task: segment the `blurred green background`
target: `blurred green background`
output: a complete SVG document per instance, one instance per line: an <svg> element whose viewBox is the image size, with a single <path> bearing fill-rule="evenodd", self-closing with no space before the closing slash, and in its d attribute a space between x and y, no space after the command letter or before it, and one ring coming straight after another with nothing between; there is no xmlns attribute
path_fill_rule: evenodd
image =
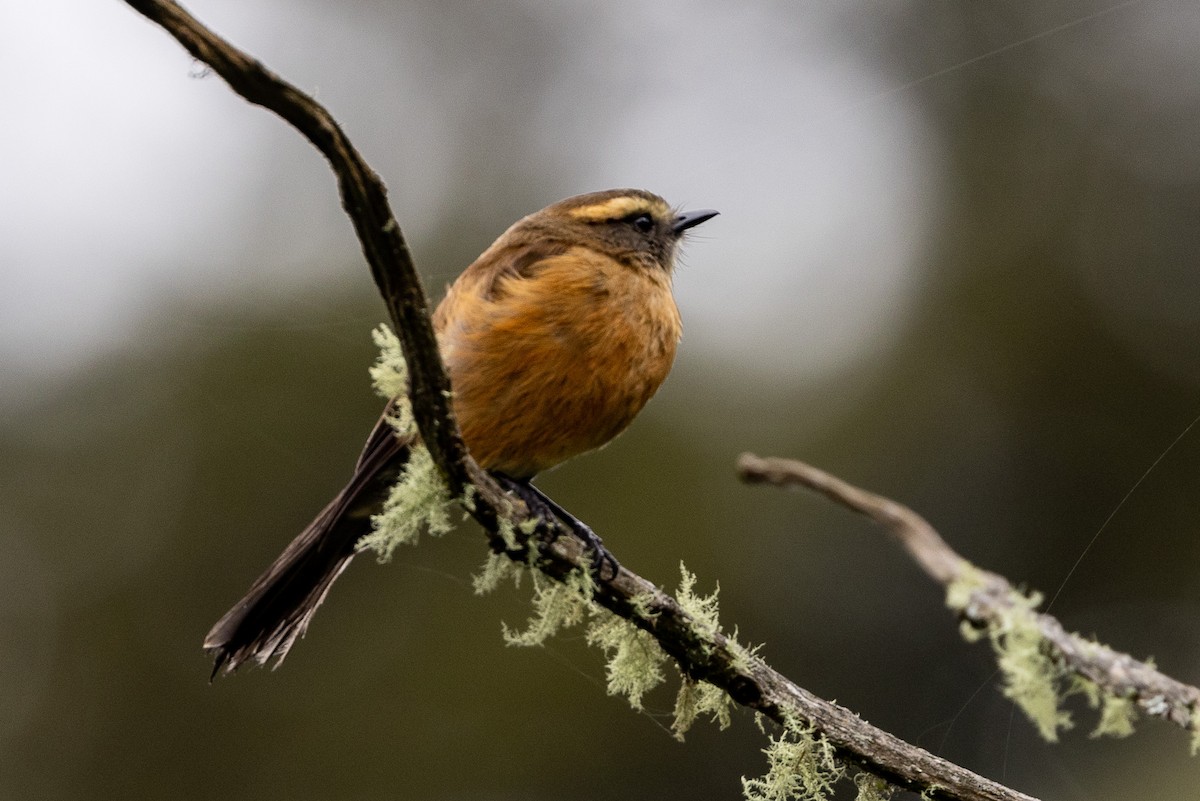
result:
<svg viewBox="0 0 1200 801"><path fill-rule="evenodd" d="M627 566L671 589L682 559L708 590L720 581L723 619L795 681L910 741L1043 799L1196 799L1200 768L1179 729L1149 720L1127 741L1088 739L1095 715L1083 709L1061 744L1045 744L999 694L988 649L963 643L937 589L866 522L813 497L739 485L732 464L741 450L802 458L920 510L967 559L1052 595L1062 622L1200 684L1200 431L1188 432L1139 485L1138 480L1200 413L1200 6L1186 0L1129 2L565 3L195 0L199 17L325 102L384 179L433 296L515 218L569 194L622 185L646 186L675 203L723 211L691 239L675 285L687 331L673 375L631 430L608 448L543 477L542 486L596 529ZM604 694L602 659L570 634L532 651L504 647L499 625L525 619L527 588L477 599L468 585L486 550L473 525L379 565L358 559L279 672L249 670L209 686L202 635L343 482L381 403L369 391L370 329L385 317L322 160L280 121L242 101L123 4L55 0L0 8L0 155L7 176L0 201L0 796L8 799L738 798L740 776L764 772L763 737L743 712L726 733L699 724L682 746L667 734L674 687L656 693L643 716Z"/></svg>

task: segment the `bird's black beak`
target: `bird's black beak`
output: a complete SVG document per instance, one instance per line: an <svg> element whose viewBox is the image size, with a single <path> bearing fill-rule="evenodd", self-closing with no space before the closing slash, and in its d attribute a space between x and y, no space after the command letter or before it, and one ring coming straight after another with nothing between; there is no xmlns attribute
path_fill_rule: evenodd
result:
<svg viewBox="0 0 1200 801"><path fill-rule="evenodd" d="M686 212L679 214L674 220L672 226L673 233L678 236L688 229L696 226L718 215L718 211L706 209Z"/></svg>

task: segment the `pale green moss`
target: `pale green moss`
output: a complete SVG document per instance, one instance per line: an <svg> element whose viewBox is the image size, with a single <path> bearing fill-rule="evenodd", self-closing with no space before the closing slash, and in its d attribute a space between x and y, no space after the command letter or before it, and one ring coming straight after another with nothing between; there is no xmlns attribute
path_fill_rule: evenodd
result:
<svg viewBox="0 0 1200 801"><path fill-rule="evenodd" d="M682 677L682 682L676 698L674 710L674 720L671 727L672 732L676 739L682 742L686 733L701 715L709 715L722 731L731 725L731 709L733 702L730 696L722 689L710 683L701 681L693 681L686 677Z"/></svg>
<svg viewBox="0 0 1200 801"><path fill-rule="evenodd" d="M1190 752L1192 756L1196 756L1200 751L1200 705L1192 708L1190 723L1190 727L1192 734L1190 745Z"/></svg>
<svg viewBox="0 0 1200 801"><path fill-rule="evenodd" d="M1059 687L1066 674L1062 667L1047 655L1035 610L1042 600L1038 593L1025 595L1013 590L1009 593L1009 606L996 619L990 620L984 633L970 627L964 627L964 634L971 642L986 634L993 647L1003 679L1002 688L1003 694L1020 707L1046 740L1057 741L1059 729L1071 728L1070 714L1060 709L1061 699ZM948 586L946 600L948 606L958 612L964 611L971 602L972 595L984 586L982 575L974 569L967 569L961 577Z"/></svg>
<svg viewBox="0 0 1200 801"><path fill-rule="evenodd" d="M1106 736L1121 738L1131 735L1134 730L1133 724L1137 717L1137 707L1132 699L1105 693L1095 682L1080 676L1074 676L1070 681L1070 689L1067 694L1079 693L1085 696L1090 707L1102 709L1100 719L1096 727L1088 736L1095 738Z"/></svg>
<svg viewBox="0 0 1200 801"><path fill-rule="evenodd" d="M402 544L416 544L422 529L436 536L452 530L449 513L453 503L427 449L419 444L410 446L408 461L388 496L380 513L372 517L372 532L359 541L357 548L374 550L382 562L390 559L396 547ZM408 371L400 341L387 325L380 325L371 334L381 353L369 372L376 390L381 396L395 401L390 408L388 420L399 436L415 437L416 429L408 396Z"/></svg>
<svg viewBox="0 0 1200 801"><path fill-rule="evenodd" d="M1070 714L1060 709L1059 683L1064 676L1064 670L1043 651L1044 639L1038 625L1034 609L1041 599L1035 594L1027 597L1013 592L1013 604L1000 621L989 629L989 637L997 656L998 666L1003 676L1003 693L1023 710L1046 741L1057 742L1059 729L1072 728Z"/></svg>
<svg viewBox="0 0 1200 801"><path fill-rule="evenodd" d="M964 611L970 603L973 594L985 586L981 572L972 565L966 565L961 571L958 577L947 586L945 603L950 608L958 612Z"/></svg>
<svg viewBox="0 0 1200 801"><path fill-rule="evenodd" d="M506 548L510 550L515 550L519 547L516 527L512 520L506 516L502 516L497 519L497 533L504 543Z"/></svg>
<svg viewBox="0 0 1200 801"><path fill-rule="evenodd" d="M1100 721L1090 736L1094 738L1104 736L1123 738L1131 735L1134 731L1134 722L1137 718L1137 710L1136 705L1132 699L1119 697L1111 694L1103 694L1102 699L1102 704Z"/></svg>
<svg viewBox="0 0 1200 801"><path fill-rule="evenodd" d="M702 596L695 592L696 578L681 561L680 566L681 578L676 597L678 604L694 621L699 632L709 638L721 631L719 616L719 583L710 595ZM735 626L733 633L726 638L727 646L732 653L732 666L740 672L748 672L762 645L745 646L737 641L738 631Z"/></svg>
<svg viewBox="0 0 1200 801"><path fill-rule="evenodd" d="M854 777L854 783L857 789L857 795L855 801L890 801L896 789L883 779L868 773L859 771Z"/></svg>
<svg viewBox="0 0 1200 801"><path fill-rule="evenodd" d="M516 562L504 555L489 552L481 572L472 576L472 586L476 595L484 595L493 591L506 580L511 579L515 587L519 588L524 569L523 565Z"/></svg>
<svg viewBox="0 0 1200 801"><path fill-rule="evenodd" d="M509 501L509 505L505 508L498 509L497 532L507 549L511 551L519 550L524 542L536 531L539 521L535 518L528 518L518 523L514 523L512 517L514 511ZM529 564L533 565L537 557L536 549L530 548L528 555Z"/></svg>
<svg viewBox="0 0 1200 801"><path fill-rule="evenodd" d="M403 544L415 545L423 528L435 537L451 531L450 512L454 503L427 449L417 443L410 448L408 461L397 482L391 489L381 512L371 517L373 531L358 542L358 550L373 549L383 563L390 560L395 548Z"/></svg>
<svg viewBox="0 0 1200 801"><path fill-rule="evenodd" d="M601 648L606 655L607 690L609 694L625 696L635 710L642 711L644 696L664 681L663 666L668 658L651 635L592 602L596 586L589 570L576 570L571 572L565 582L556 582L536 572L532 573L534 586L533 613L522 630L515 630L503 625L503 637L508 644L523 646L540 645L563 629L591 619L584 637L588 644ZM507 575L490 558L483 575L476 579L477 590L487 591Z"/></svg>
<svg viewBox="0 0 1200 801"><path fill-rule="evenodd" d="M1057 741L1058 732L1072 727L1071 716L1060 708L1065 697L1077 693L1085 695L1091 708L1100 708L1100 719L1090 736L1126 737L1133 733L1138 710L1134 699L1109 692L1084 677L1073 674L1049 655L1046 641L1042 635L1036 610L1042 599L1038 593L1023 594L1011 589L1008 596L1009 606L983 630L963 623L963 635L972 642L986 635L995 650L1003 677L1003 693L1017 703L1048 741ZM947 605L962 613L971 602L972 594L984 586L982 574L972 568L947 588ZM1200 718L1193 717L1193 754L1200 750ZM1082 641L1084 655L1093 656L1104 647L1093 641ZM1153 659L1145 659L1146 664L1153 668Z"/></svg>
<svg viewBox="0 0 1200 801"><path fill-rule="evenodd" d="M607 693L626 697L633 709L642 711L642 698L665 680L663 666L668 658L653 636L626 620L597 607L585 635L587 644L600 647L606 654Z"/></svg>
<svg viewBox="0 0 1200 801"><path fill-rule="evenodd" d="M1069 686L1063 697L1079 694L1086 696L1088 704L1091 708L1097 708L1100 703L1102 692L1101 688L1094 682L1084 676L1076 675L1072 675L1068 681Z"/></svg>
<svg viewBox="0 0 1200 801"><path fill-rule="evenodd" d="M591 604L591 589L594 585L584 571L573 571L564 582L555 581L536 572L532 573L534 592L532 603L534 612L523 630L514 630L502 623L503 635L507 644L526 647L540 645L564 628L579 624L583 621Z"/></svg>
<svg viewBox="0 0 1200 801"><path fill-rule="evenodd" d="M835 783L845 775L845 768L836 759L832 745L822 736L816 734L809 728L790 726L779 738L770 738L770 744L764 751L768 758L769 768L766 775L757 779L742 779L744 797L749 801L824 801L832 796Z"/></svg>
<svg viewBox="0 0 1200 801"><path fill-rule="evenodd" d="M764 645L756 644L752 646L746 646L738 642L739 631L736 625L733 632L727 639L728 646L732 652L732 665L739 673L748 673L759 658L759 653Z"/></svg>
<svg viewBox="0 0 1200 801"><path fill-rule="evenodd" d="M604 650L606 657L607 692L611 695L624 696L635 710L642 711L645 696L665 681L664 668L669 658L652 635L592 602L596 587L590 571L572 571L566 583L554 582L536 572L532 573L534 582L533 613L523 630L516 631L504 625L503 634L507 643L521 646L539 645L563 629L590 620L585 634L586 643ZM685 682L676 703L676 722L672 729L679 738L699 715L710 715L723 729L730 725L731 698L712 684ZM683 569L679 601L696 617L698 627L710 635L717 627L716 596L699 597L694 592L695 577ZM499 557L491 557L474 583L478 592L488 592L509 574L498 563ZM651 618L650 606L655 596L649 593L634 600L634 607L643 618Z"/></svg>
<svg viewBox="0 0 1200 801"><path fill-rule="evenodd" d="M372 333L373 340L381 353L369 371L376 392L385 399L396 400L389 417L389 422L398 433L404 435L413 435L416 429L408 396L409 382L408 370L400 341L388 326L381 324Z"/></svg>
<svg viewBox="0 0 1200 801"><path fill-rule="evenodd" d="M630 603L634 611L635 615L644 620L653 620L658 616L658 612L654 610L654 606L657 599L655 592L645 592L634 596L630 599Z"/></svg>
<svg viewBox="0 0 1200 801"><path fill-rule="evenodd" d="M476 505L475 500L478 493L478 488L473 484L469 483L464 486L462 496L460 500L465 510L469 513L475 511Z"/></svg>
<svg viewBox="0 0 1200 801"><path fill-rule="evenodd" d="M685 734L700 716L707 715L723 730L730 725L732 700L725 691L707 682L694 682L684 676L676 698L672 731L676 739L683 740ZM681 576L676 598L680 608L692 618L698 632L704 637L711 640L720 631L719 612L719 585L710 595L702 596L695 591L696 578L681 561L680 566ZM733 661L743 669L748 665L749 652L730 638L727 643L733 652Z"/></svg>
<svg viewBox="0 0 1200 801"><path fill-rule="evenodd" d="M979 628L967 620L962 620L959 625L959 630L960 634L966 642L973 644L983 639L987 636L987 630Z"/></svg>
<svg viewBox="0 0 1200 801"><path fill-rule="evenodd" d="M698 683L685 676L681 676L681 685L677 693L673 713L674 717L671 729L672 733L676 740L683 742L687 732L694 724L699 715L699 692Z"/></svg>
<svg viewBox="0 0 1200 801"><path fill-rule="evenodd" d="M718 598L719 592L719 584L709 596L700 596L695 591L696 576L688 571L681 561L680 566L681 578L676 597L679 606L693 619L700 632L712 636L720 631Z"/></svg>
<svg viewBox="0 0 1200 801"><path fill-rule="evenodd" d="M525 646L540 645L562 630L588 620L585 639L588 644L602 649L606 656L607 691L611 695L624 696L635 710L643 712L645 696L665 681L664 666L670 659L653 636L629 621L596 604L593 599L596 588L592 574L586 570L572 571L565 582L556 582L535 571L531 571L534 586L533 613L522 630L514 630L503 624L503 636L507 644ZM675 722L672 729L679 740L700 715L709 715L723 729L730 725L732 700L723 690L704 682L696 683L685 680L676 700ZM680 604L692 614L702 634L710 635L718 629L716 595L700 597L694 591L695 577L681 566ZM489 592L512 574L504 556L490 555L480 575L472 579L477 593ZM647 593L633 599L634 612L644 619L652 619L655 593Z"/></svg>
<svg viewBox="0 0 1200 801"><path fill-rule="evenodd" d="M372 339L381 352L375 364L370 368L370 375L378 393L387 399L408 393L408 368L399 339L388 325L380 324L372 333Z"/></svg>

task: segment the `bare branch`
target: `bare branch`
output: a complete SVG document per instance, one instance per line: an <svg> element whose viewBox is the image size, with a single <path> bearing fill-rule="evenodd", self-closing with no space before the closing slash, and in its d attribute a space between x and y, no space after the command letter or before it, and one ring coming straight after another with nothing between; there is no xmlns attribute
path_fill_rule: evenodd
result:
<svg viewBox="0 0 1200 801"><path fill-rule="evenodd" d="M857 487L801 461L744 454L738 460L739 475L747 482L811 489L883 526L930 577L946 587L970 570L979 581L961 615L975 627L984 628L1012 607L1015 588L1002 576L976 568L950 548L932 526L914 511L896 502ZM1200 689L1166 676L1147 663L1066 631L1057 619L1047 614L1036 614L1037 626L1055 658L1069 671L1092 682L1115 697L1132 699L1145 714L1165 719L1189 731L1195 731L1195 718L1200 706Z"/></svg>
<svg viewBox="0 0 1200 801"><path fill-rule="evenodd" d="M524 516L466 453L448 404L449 386L430 324L426 301L401 232L387 204L385 189L375 173L365 164L330 114L312 99L212 33L171 0L125 0L128 4L171 33L193 56L211 66L243 98L274 111L294 126L326 156L337 176L345 210L351 218L402 343L411 374L414 413L423 438L456 495L473 485L471 512L486 530L492 549L524 561L530 549L537 548L537 568L559 581L590 561L583 542L563 532L510 549L498 533L500 519ZM652 634L689 677L715 684L737 701L786 726L798 720L808 722L836 748L838 755L899 786L931 793L931 797L967 801L1036 801L1029 796L997 784L877 729L842 707L812 695L718 633L706 632L672 597L623 567L612 580L598 585L593 600ZM544 531L556 529L554 522L541 521Z"/></svg>
<svg viewBox="0 0 1200 801"><path fill-rule="evenodd" d="M240 96L277 114L289 123L326 157L336 176L343 206L354 226L374 278L403 346L412 378L411 395L422 437L439 466L455 465L457 469L445 475L452 491L458 495L469 480L464 448L449 402L449 386L429 319L428 305L406 242L388 204L385 185L362 158L331 114L311 97L273 73L260 62L227 42L170 0L127 0L129 5L168 31L193 57L209 65Z"/></svg>

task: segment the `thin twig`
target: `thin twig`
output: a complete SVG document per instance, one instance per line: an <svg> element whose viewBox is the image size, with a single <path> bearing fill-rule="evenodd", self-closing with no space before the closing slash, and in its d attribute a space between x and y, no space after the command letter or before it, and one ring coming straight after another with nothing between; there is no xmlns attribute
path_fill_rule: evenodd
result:
<svg viewBox="0 0 1200 801"><path fill-rule="evenodd" d="M240 96L273 112L288 122L325 156L336 175L342 203L355 228L373 276L403 346L412 374L411 396L422 438L439 465L462 464L465 452L449 401L449 385L429 319L428 305L405 240L388 203L384 184L358 153L338 123L322 105L204 26L175 2L156 0L126 0L129 5L168 31L195 58L209 65ZM465 468L447 476L452 491L460 494L468 478Z"/></svg>
<svg viewBox="0 0 1200 801"><path fill-rule="evenodd" d="M493 548L524 560L525 548L506 549L498 533L499 519L515 514L511 504L464 450L448 401L448 385L429 320L425 298L399 228L389 208L383 184L359 156L332 117L319 104L207 29L171 0L125 0L128 4L173 34L193 56L211 66L239 95L277 113L304 134L328 159L338 179L345 209L352 220L401 340L412 378L414 413L423 438L455 494L473 485L471 512L484 527ZM784 725L796 720L807 721L837 749L838 755L903 788L930 792L934 798L968 801L1036 801L1031 797L997 784L877 729L844 708L812 695L755 657L748 657L721 634L705 633L672 597L622 566L612 580L600 583L593 599L651 634L689 677L710 682L726 691L734 700ZM530 546L539 548L538 569L560 580L589 561L583 541L565 534Z"/></svg>
<svg viewBox="0 0 1200 801"><path fill-rule="evenodd" d="M983 628L1011 609L1014 589L1005 577L976 568L954 551L928 522L908 507L850 484L804 462L779 458L764 458L744 453L737 462L740 475L746 482L811 489L883 526L931 578L946 587L970 569L978 583L961 615L976 628ZM1111 695L1133 700L1146 715L1161 717L1189 731L1195 731L1195 718L1200 706L1200 689L1168 677L1149 664L1067 631L1055 617L1040 613L1035 616L1040 631L1054 658L1069 671L1093 682Z"/></svg>

